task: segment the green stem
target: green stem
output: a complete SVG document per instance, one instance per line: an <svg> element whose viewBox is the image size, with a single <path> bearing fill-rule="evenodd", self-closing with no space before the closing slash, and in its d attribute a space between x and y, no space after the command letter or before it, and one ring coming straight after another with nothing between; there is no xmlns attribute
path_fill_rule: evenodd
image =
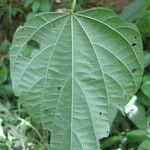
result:
<svg viewBox="0 0 150 150"><path fill-rule="evenodd" d="M73 13L76 5L76 1L78 0L73 0L72 4L72 8L71 9Z"/></svg>

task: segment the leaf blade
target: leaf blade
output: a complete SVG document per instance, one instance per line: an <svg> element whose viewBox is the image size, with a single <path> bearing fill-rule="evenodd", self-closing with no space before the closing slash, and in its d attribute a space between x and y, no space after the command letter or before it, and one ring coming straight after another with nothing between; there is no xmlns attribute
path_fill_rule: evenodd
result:
<svg viewBox="0 0 150 150"><path fill-rule="evenodd" d="M43 127L51 132L51 141L50 150L59 149L64 150L68 149L89 150L93 149L96 150L100 149L99 147L98 140L109 135L111 114L111 107L114 106L122 111L123 111L124 107L139 87L143 70L142 55L142 45L141 38L137 29L135 26L128 24L119 19L116 14L107 9L99 8L72 14L73 13L64 14L48 13L37 15L30 20L22 27L16 31L10 53L11 61L11 74L13 85L16 95L19 95L25 108L38 122L42 123ZM22 55L22 51L26 49L29 45L32 51L27 56ZM28 42L33 40L33 44L27 45ZM128 30L132 33L127 33ZM102 14L108 14L105 16Z"/></svg>

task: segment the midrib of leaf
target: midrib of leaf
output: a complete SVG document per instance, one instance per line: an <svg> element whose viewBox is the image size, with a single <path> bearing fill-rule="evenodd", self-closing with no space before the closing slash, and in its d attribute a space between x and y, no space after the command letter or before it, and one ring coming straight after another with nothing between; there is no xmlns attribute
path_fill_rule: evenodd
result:
<svg viewBox="0 0 150 150"><path fill-rule="evenodd" d="M71 107L71 129L70 127L71 132L70 145L70 150L72 149L72 129L73 115L73 76L74 74L73 73L74 67L73 63L74 64L73 60L74 61L73 57L74 59L74 55L73 46L74 48L73 43L73 13L71 16L71 31L72 37L71 35L72 39L72 47L71 45L72 49L72 80L71 78L72 82L72 94Z"/></svg>
<svg viewBox="0 0 150 150"><path fill-rule="evenodd" d="M71 25L72 33L71 31L72 35L72 101L71 100L72 104L72 109L71 113L72 111L71 118L71 145L70 143L71 147L70 145L70 150L72 150L72 129L73 131L72 126L72 124L73 120L72 122L73 114L73 91L74 93L73 88L73 83L74 81L73 80L75 80L80 88L85 98L87 105L89 109L91 121L92 122L93 132L95 136L95 141L97 144L97 149L99 149L98 145L98 141L97 140L95 131L92 117L91 113L92 115L91 111L90 106L88 102L87 98L78 80L74 75L73 70L74 72L74 53L73 48L74 50L73 45L73 34L74 36L73 29L73 22L75 15L72 15L71 18ZM74 132L83 150L84 150L84 149L80 140L76 134L75 132Z"/></svg>
<svg viewBox="0 0 150 150"><path fill-rule="evenodd" d="M73 118L73 94L74 90L73 88L74 84L73 86L74 78L75 80L79 86L85 98L88 108L89 108L90 116L93 128L93 132L95 136L95 141L97 144L97 149L100 149L98 145L98 142L97 137L95 131L95 127L94 127L92 115L89 103L88 102L86 95L83 90L78 80L74 75L74 53L73 38L74 37L73 34L74 36L73 29L73 22L74 18L76 18L74 14L71 14L71 26L72 42L72 51L71 49L72 53L72 92L71 107L71 120L70 125L71 123L70 127L71 125L70 130L70 150L72 150L72 134L73 130L72 126ZM89 40L91 45L92 46L96 56L97 60L98 60L98 56L97 55L91 41L86 32L78 20L77 20L79 23L82 29L83 29ZM84 150L82 144L79 139L75 132L74 132L83 150ZM98 62L100 66L99 60ZM106 89L106 95L107 93L107 91ZM107 95L107 99L108 99L108 95ZM101 66L100 67L101 69ZM106 88L106 85L105 86Z"/></svg>

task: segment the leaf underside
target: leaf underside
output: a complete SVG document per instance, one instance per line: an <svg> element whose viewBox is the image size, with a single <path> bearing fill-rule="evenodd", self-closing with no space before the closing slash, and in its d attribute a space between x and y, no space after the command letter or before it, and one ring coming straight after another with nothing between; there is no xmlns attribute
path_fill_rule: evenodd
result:
<svg viewBox="0 0 150 150"><path fill-rule="evenodd" d="M23 105L27 111L36 121L41 123L43 127L51 132L50 150L100 150L98 140L109 135L110 127L111 106L115 107L122 111L127 103L137 90L140 84L143 71L143 63L142 43L140 35L136 27L123 21L111 10L102 8L96 8L90 10L74 13L45 13L37 15L27 22L23 27L19 27L15 33L10 52L11 70L11 74L13 86L16 95L19 96Z"/></svg>

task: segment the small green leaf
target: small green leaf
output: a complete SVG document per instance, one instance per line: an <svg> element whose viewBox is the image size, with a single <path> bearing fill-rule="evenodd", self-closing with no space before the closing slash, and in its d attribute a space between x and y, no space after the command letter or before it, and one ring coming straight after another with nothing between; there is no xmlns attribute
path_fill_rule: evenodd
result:
<svg viewBox="0 0 150 150"><path fill-rule="evenodd" d="M150 138L150 133L148 131L144 130L134 130L130 131L130 132L126 134L128 141L133 142L137 142L135 143L140 142L141 142L145 140L149 140Z"/></svg>
<svg viewBox="0 0 150 150"><path fill-rule="evenodd" d="M0 0L0 6L2 6L6 4L7 2L7 0Z"/></svg>
<svg viewBox="0 0 150 150"><path fill-rule="evenodd" d="M147 141L143 141L140 145L138 149L139 150L149 150L150 148L150 140L145 140Z"/></svg>
<svg viewBox="0 0 150 150"><path fill-rule="evenodd" d="M39 10L40 6L40 2L36 1L32 4L32 10L33 12L37 12Z"/></svg>
<svg viewBox="0 0 150 150"><path fill-rule="evenodd" d="M144 54L144 66L147 67L150 65L150 52L148 51L147 50Z"/></svg>
<svg viewBox="0 0 150 150"><path fill-rule="evenodd" d="M1 65L3 66L0 66L0 83L6 81L7 79L8 72L7 71L7 67L5 65Z"/></svg>
<svg viewBox="0 0 150 150"><path fill-rule="evenodd" d="M42 0L40 6L39 10L42 12L49 12L51 8L51 2L50 4L49 0Z"/></svg>
<svg viewBox="0 0 150 150"><path fill-rule="evenodd" d="M0 53L3 55L7 54L9 50L10 46L10 42L6 39L5 39L0 46Z"/></svg>
<svg viewBox="0 0 150 150"><path fill-rule="evenodd" d="M10 96L14 95L14 93L11 85L5 84L7 85L1 85L0 88L0 96L7 96L5 95Z"/></svg>
<svg viewBox="0 0 150 150"><path fill-rule="evenodd" d="M138 101L144 105L146 106L150 106L150 98L148 97L140 90L139 92L138 90L137 97L137 101Z"/></svg>
<svg viewBox="0 0 150 150"><path fill-rule="evenodd" d="M25 0L24 2L24 6L27 7L28 7L35 1L33 0Z"/></svg>
<svg viewBox="0 0 150 150"><path fill-rule="evenodd" d="M138 19L136 23L137 26L141 32L146 33L150 33L150 12L147 12L143 17Z"/></svg>
<svg viewBox="0 0 150 150"><path fill-rule="evenodd" d="M128 132L127 132L120 135L116 135L106 139L101 143L101 147L104 149L108 148L112 149L112 147L116 147L120 144L123 143L123 142L125 139L128 144L129 145L134 143L135 144L140 143L146 140L150 140L150 136L149 132L142 130L133 130Z"/></svg>
<svg viewBox="0 0 150 150"><path fill-rule="evenodd" d="M13 7L12 6L11 14L14 18L17 14L23 14L25 12L21 9L23 8Z"/></svg>
<svg viewBox="0 0 150 150"><path fill-rule="evenodd" d="M103 142L101 144L101 148L104 149L115 146L115 145L119 145L123 140L125 137L122 135L117 135L119 136L114 136L107 139Z"/></svg>
<svg viewBox="0 0 150 150"><path fill-rule="evenodd" d="M141 87L142 90L145 95L150 98L150 76L149 75L145 75L143 79L143 83Z"/></svg>

